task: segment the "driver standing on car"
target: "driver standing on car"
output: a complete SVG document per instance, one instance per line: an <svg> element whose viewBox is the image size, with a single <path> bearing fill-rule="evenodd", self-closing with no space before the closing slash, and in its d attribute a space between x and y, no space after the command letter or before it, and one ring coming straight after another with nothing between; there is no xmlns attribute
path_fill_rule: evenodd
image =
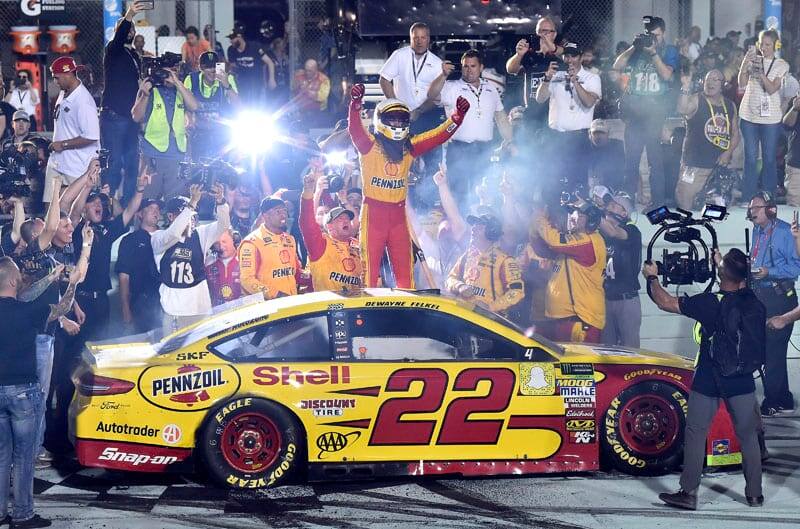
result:
<svg viewBox="0 0 800 529"><path fill-rule="evenodd" d="M712 337L716 329L722 300L726 295L746 289L749 263L744 253L734 247L723 258L716 250L714 257L719 266L720 293L709 292L679 298L672 296L659 284L657 264L647 261L642 268L642 275L646 278L648 294L662 311L685 315L701 323L701 343L689 398L686 422L683 468L680 480L680 490L674 493L660 493L659 498L668 505L689 510L697 510L698 492L706 450L706 440L709 427L719 409L720 399L724 399L741 446L744 474L746 482L745 492L747 503L752 507L763 506L761 454L757 433L759 422L755 393L755 384L751 373L722 377L710 354ZM765 308L752 296L752 302L760 305L761 322L752 324L749 328L766 329Z"/></svg>

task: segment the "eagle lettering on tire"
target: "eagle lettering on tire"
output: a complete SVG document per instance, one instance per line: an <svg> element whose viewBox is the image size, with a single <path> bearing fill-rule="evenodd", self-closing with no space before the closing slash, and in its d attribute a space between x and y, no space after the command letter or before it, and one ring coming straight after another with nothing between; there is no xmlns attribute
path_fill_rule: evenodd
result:
<svg viewBox="0 0 800 529"><path fill-rule="evenodd" d="M217 483L230 488L265 488L280 485L294 472L301 461L301 449L304 445L302 430L294 416L283 407L273 402L250 397L228 401L209 416L201 430L200 445L201 454L211 476Z"/></svg>

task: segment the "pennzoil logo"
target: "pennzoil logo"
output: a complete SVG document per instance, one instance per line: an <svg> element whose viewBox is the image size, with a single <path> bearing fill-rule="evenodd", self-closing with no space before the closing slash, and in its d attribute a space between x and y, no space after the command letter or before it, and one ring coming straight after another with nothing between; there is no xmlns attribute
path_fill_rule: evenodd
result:
<svg viewBox="0 0 800 529"><path fill-rule="evenodd" d="M160 408L178 411L195 411L207 409L220 399L234 394L240 386L240 377L234 368L227 364L202 367L192 364L186 364L178 367L165 365L150 367L143 372L139 379L139 392L150 403Z"/></svg>
<svg viewBox="0 0 800 529"><path fill-rule="evenodd" d="M355 431L345 435L338 432L327 432L320 435L316 440L316 444L320 451L318 455L318 459L323 459L323 454L328 453L334 453L343 450L351 443L356 441L360 436L361 432Z"/></svg>

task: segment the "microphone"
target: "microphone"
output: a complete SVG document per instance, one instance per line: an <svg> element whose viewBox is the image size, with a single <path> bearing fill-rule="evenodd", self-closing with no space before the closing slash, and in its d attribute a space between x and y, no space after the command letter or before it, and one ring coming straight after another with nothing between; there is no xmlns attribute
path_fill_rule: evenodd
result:
<svg viewBox="0 0 800 529"><path fill-rule="evenodd" d="M750 208L747 208L746 216L746 220L750 221L754 220L752 216Z"/></svg>

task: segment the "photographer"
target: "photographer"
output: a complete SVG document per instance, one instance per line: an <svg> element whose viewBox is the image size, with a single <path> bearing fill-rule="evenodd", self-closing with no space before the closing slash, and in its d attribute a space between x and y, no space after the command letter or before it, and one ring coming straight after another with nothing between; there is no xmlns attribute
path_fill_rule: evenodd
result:
<svg viewBox="0 0 800 529"><path fill-rule="evenodd" d="M756 409L755 387L752 372L727 371L723 362L731 357L739 361L745 358L763 356L764 332L766 320L764 307L747 287L748 260L744 253L734 248L721 259L718 251L713 255L719 266L720 291L679 298L669 295L659 283L657 265L647 261L642 268L642 274L646 279L649 296L662 311L686 315L701 324L701 344L688 402L685 433L683 467L680 480L680 490L675 493L660 493L659 498L668 505L690 510L697 510L698 492L705 458L708 429L719 409L720 399L724 400L733 422L736 434L741 446L743 470L746 482L745 493L747 503L752 507L763 506L761 454L757 433L759 419Z"/></svg>
<svg viewBox="0 0 800 529"><path fill-rule="evenodd" d="M112 195L116 193L125 174L122 197L125 204L133 194L139 159L137 146L138 124L131 119L130 111L135 102L141 68L141 57L132 45L136 34L133 18L144 9L146 2L134 1L129 6L123 18L118 22L113 37L106 46L103 59L104 85L100 113L101 146L109 151L109 167L103 173L103 184L109 184Z"/></svg>
<svg viewBox="0 0 800 529"><path fill-rule="evenodd" d="M563 59L567 66L567 72L558 72L558 62L551 62L536 93L536 102L542 104L549 99L549 114L548 123L553 141L549 142L551 149L551 158L557 165L554 176L558 179L566 177L570 187L587 184L590 159L590 149L588 131L592 123L595 105L599 101L602 91L600 77L590 72L582 67L582 48L574 43L565 43L563 50Z"/></svg>
<svg viewBox="0 0 800 529"><path fill-rule="evenodd" d="M520 71L524 71L526 75L525 85L523 93L526 106L534 99L550 60L557 59L563 52L563 48L555 43L557 34L554 22L548 15L539 19L536 26L536 36L531 43L528 39L521 39L516 45L515 53L506 63L506 71L512 75L517 75Z"/></svg>
<svg viewBox="0 0 800 529"><path fill-rule="evenodd" d="M196 210L204 192L202 185L192 184L190 188L191 198L179 196L169 199L166 204L166 214L169 226L165 229L154 232L151 236L152 249L158 266L161 280L160 293L161 305L164 312L163 325L164 337L203 318L213 310L204 263L205 256L211 247L230 226L230 211L224 197L224 187L220 184L215 184L210 193L216 204L217 221L196 227Z"/></svg>
<svg viewBox="0 0 800 529"><path fill-rule="evenodd" d="M606 323L603 330L601 343L636 348L640 348L640 330L642 318L638 276L642 260L642 233L630 219L634 207L631 198L622 192L612 196L606 191L601 199L605 204L605 214L599 225L599 230L606 243L607 259L604 284L606 311Z"/></svg>
<svg viewBox="0 0 800 529"><path fill-rule="evenodd" d="M40 98L38 90L32 87L30 80L32 73L28 70L24 69L18 71L16 79L12 83L13 89L5 96L5 102L9 103L18 111L22 111L30 117L30 130L35 131L36 127L35 117L36 109L40 102Z"/></svg>
<svg viewBox="0 0 800 529"><path fill-rule="evenodd" d="M616 58L613 67L619 73L627 72L630 77L626 93L621 100L622 118L625 123L626 169L626 191L633 196L638 191L639 177L639 168L642 152L646 149L650 172L649 180L652 205L661 205L672 195L673 190L667 190L661 141L661 130L673 103L670 93L674 73L680 66L679 52L674 46L666 44L664 20L658 17L645 16L644 21L645 33L635 36L633 44Z"/></svg>
<svg viewBox="0 0 800 529"><path fill-rule="evenodd" d="M153 72L152 76L142 81L131 114L134 121L142 125L143 133L140 138L141 163L154 171L152 184L148 188L145 199L180 196L186 188L186 183L179 178L179 163L185 156L187 148L187 137L185 125L185 110L196 112L199 107L196 97L179 81L175 68L159 68Z"/></svg>
<svg viewBox="0 0 800 529"><path fill-rule="evenodd" d="M692 80L690 75L681 75L681 93L678 100L677 110L686 119L686 134L683 144L681 163L681 174L675 192L676 201L679 207L688 210L693 208L697 194L702 191L709 177L717 167L726 166L730 163L731 157L739 142L739 133L738 118L735 103L721 95L725 77L719 70L713 69L707 73L704 80L702 97L691 92Z"/></svg>
<svg viewBox="0 0 800 529"><path fill-rule="evenodd" d="M56 320L68 312L73 301L76 287L82 280L84 270L78 269L70 275L69 286L60 302L54 305L21 302L16 298L23 278L13 260L4 256L0 260L0 362L4 367L0 374L0 392L3 396L0 410L4 423L0 431L0 446L4 447L0 473L2 510L7 512L9 485L11 478L13 461L13 509L10 516L4 515L3 520L15 527L47 527L51 522L33 513L33 499L34 458L36 453L38 428L38 412L41 408L41 388L38 381L36 358L36 338L37 330Z"/></svg>
<svg viewBox="0 0 800 529"><path fill-rule="evenodd" d="M577 200L567 205L569 212L565 233L555 226L554 220L538 212L534 220L534 234L555 256L554 273L549 277L547 289L545 315L551 320L552 338L556 341L599 343L605 323L605 303L603 285L603 273L607 258L605 244L597 229L602 218L600 210L590 203L581 200Z"/></svg>
<svg viewBox="0 0 800 529"><path fill-rule="evenodd" d="M55 106L53 138L49 148L51 152L45 177L44 200L48 201L52 195L53 178L60 176L62 184L70 184L84 174L98 150L100 135L97 108L93 97L77 76L78 67L72 57L62 56L53 62L50 69L61 91Z"/></svg>

